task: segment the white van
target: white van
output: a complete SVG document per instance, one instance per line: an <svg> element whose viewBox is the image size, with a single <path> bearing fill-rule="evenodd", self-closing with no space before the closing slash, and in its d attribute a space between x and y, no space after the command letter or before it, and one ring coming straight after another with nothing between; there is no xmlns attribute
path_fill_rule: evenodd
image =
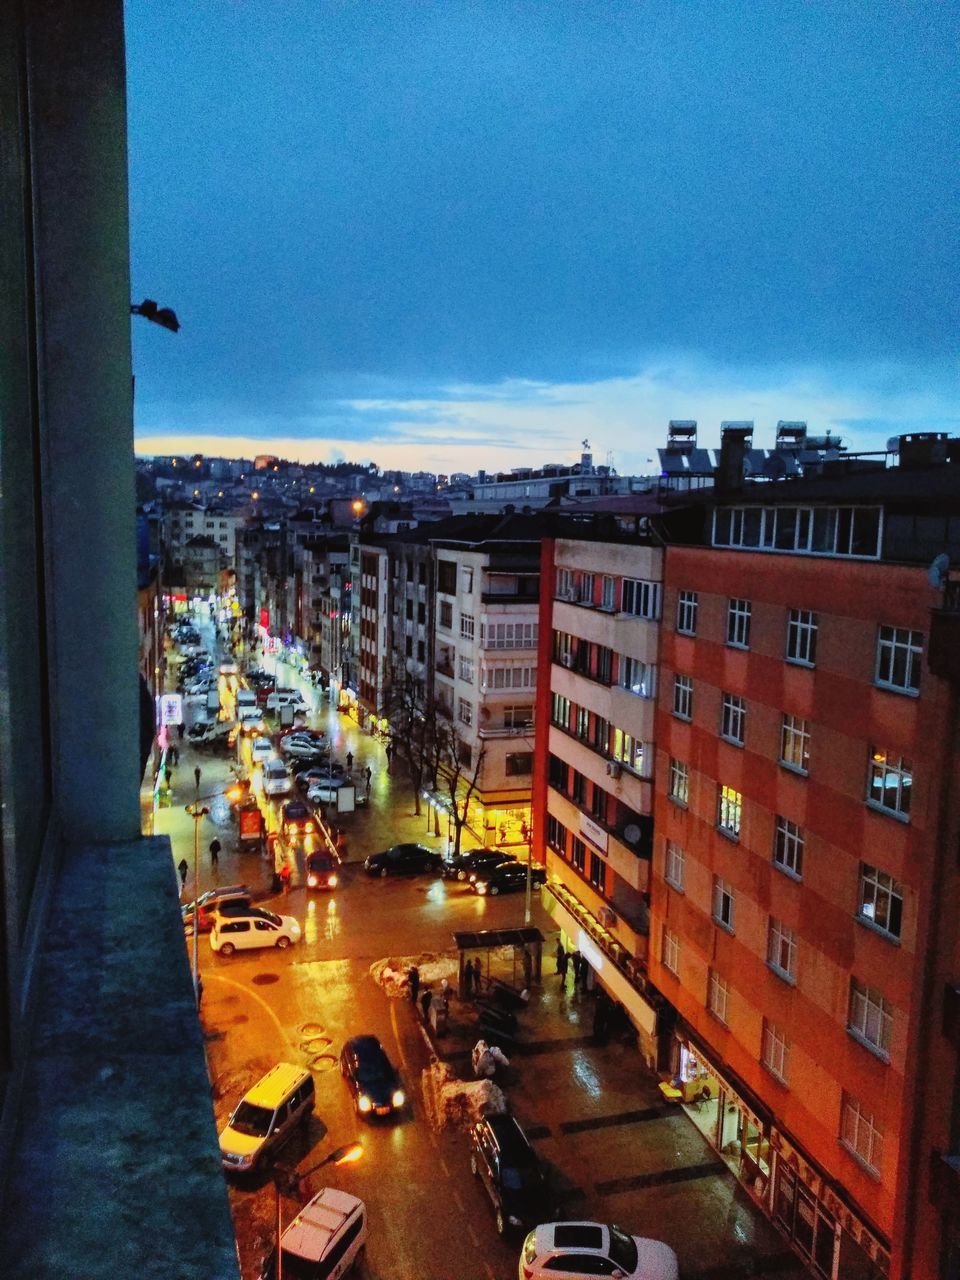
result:
<svg viewBox="0 0 960 1280"><path fill-rule="evenodd" d="M282 1275L294 1277L315 1277L319 1280L339 1280L353 1265L367 1241L367 1215L364 1203L350 1194L334 1188L324 1188L303 1207L294 1220L281 1234ZM264 1260L261 1270L261 1280L273 1280L276 1274L275 1249Z"/></svg>
<svg viewBox="0 0 960 1280"><path fill-rule="evenodd" d="M312 1113L315 1097L314 1081L310 1072L304 1068L290 1063L279 1063L246 1093L232 1114L219 1139L223 1166L226 1171L245 1172L254 1168L265 1154L283 1143L301 1122L306 1123Z"/></svg>
<svg viewBox="0 0 960 1280"><path fill-rule="evenodd" d="M262 774L263 793L268 797L273 797L289 793L292 789L292 778L284 762L280 759L269 760L263 765Z"/></svg>

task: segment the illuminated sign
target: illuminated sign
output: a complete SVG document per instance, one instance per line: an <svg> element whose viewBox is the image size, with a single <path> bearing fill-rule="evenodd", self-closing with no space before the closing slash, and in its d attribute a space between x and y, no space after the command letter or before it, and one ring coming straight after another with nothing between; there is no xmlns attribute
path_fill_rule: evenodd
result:
<svg viewBox="0 0 960 1280"><path fill-rule="evenodd" d="M160 706L160 721L162 725L178 725L183 721L182 698L179 693L169 693L161 696L159 700Z"/></svg>

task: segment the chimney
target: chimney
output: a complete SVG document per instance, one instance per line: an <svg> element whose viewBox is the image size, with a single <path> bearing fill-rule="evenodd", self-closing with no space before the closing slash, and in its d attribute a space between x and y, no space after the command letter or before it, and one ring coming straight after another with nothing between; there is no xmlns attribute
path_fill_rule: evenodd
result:
<svg viewBox="0 0 960 1280"><path fill-rule="evenodd" d="M746 456L751 447L754 425L752 421L726 421L721 423L721 445L719 463L715 473L715 487L718 494L727 494L737 492L743 488L746 468Z"/></svg>

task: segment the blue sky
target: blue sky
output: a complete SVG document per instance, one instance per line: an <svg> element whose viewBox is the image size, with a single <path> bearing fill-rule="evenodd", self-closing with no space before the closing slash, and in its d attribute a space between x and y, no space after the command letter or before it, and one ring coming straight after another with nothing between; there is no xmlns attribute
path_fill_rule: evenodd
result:
<svg viewBox="0 0 960 1280"><path fill-rule="evenodd" d="M804 418L867 449L902 430L960 429L957 401L957 7L945 3L705 2L408 0L127 0L133 294L175 307L184 327L178 336L135 321L137 448L247 455L267 449L306 459L347 458L442 471L572 460L584 435L622 471L644 470L671 417L700 419L701 443L717 443L721 418L755 418L758 444L772 443L775 420Z"/></svg>

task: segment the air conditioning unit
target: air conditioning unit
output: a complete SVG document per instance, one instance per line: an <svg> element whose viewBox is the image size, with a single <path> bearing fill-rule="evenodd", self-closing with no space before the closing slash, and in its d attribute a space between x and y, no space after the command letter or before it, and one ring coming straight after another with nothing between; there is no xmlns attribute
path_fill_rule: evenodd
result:
<svg viewBox="0 0 960 1280"><path fill-rule="evenodd" d="M577 589L574 587L569 587L558 593L558 599L570 602L576 602L578 597Z"/></svg>
<svg viewBox="0 0 960 1280"><path fill-rule="evenodd" d="M615 926L617 922L617 917L614 911L608 907L602 907L598 909L598 919L601 924L609 928Z"/></svg>
<svg viewBox="0 0 960 1280"><path fill-rule="evenodd" d="M606 766L606 771L607 775L614 779L618 779L621 775L622 767L620 763L616 761L609 761Z"/></svg>

